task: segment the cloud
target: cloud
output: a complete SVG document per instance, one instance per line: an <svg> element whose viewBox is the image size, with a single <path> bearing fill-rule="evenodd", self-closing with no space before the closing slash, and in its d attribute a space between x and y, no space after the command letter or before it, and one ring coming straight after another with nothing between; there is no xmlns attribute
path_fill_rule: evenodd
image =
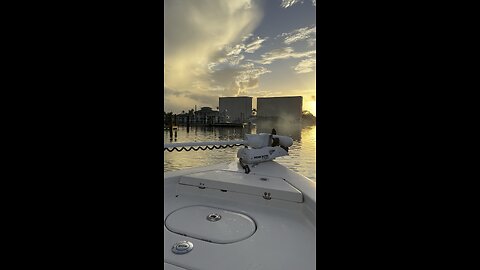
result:
<svg viewBox="0 0 480 270"><path fill-rule="evenodd" d="M280 37L277 43L287 47L275 50L268 49L266 53L260 50L269 45L269 37L253 35L254 31L262 19L262 13L260 1L254 0L164 0L164 84L165 110L170 111L186 110L198 106L208 106L215 108L218 104L218 96L231 96L249 93L254 96L258 93L280 93L290 85L279 80L280 87L262 84L262 76L271 72L271 66L262 66L284 59L298 59L299 63L289 70L290 74L311 72L307 70L315 68L315 63L306 60L315 58L316 52L314 47L316 34L313 26L298 29ZM305 47L307 51L297 52L292 47L302 40L309 45ZM282 6L288 8L304 1L282 1ZM293 91L300 93L300 89L295 86ZM266 82L271 84L270 77Z"/></svg>
<svg viewBox="0 0 480 270"><path fill-rule="evenodd" d="M303 4L305 2L302 0L282 0L281 7L286 8L287 8L299 3ZM312 0L312 5L315 6L316 6L316 0Z"/></svg>
<svg viewBox="0 0 480 270"><path fill-rule="evenodd" d="M246 64L241 66L242 70L236 78L236 81L241 90L245 90L247 88L252 88L257 86L258 84L258 78L262 75L268 73L272 72L271 71L264 67L256 66L252 63L248 63Z"/></svg>
<svg viewBox="0 0 480 270"><path fill-rule="evenodd" d="M302 3L304 2L300 0L282 0L281 7L286 8L290 7L296 4L301 2Z"/></svg>
<svg viewBox="0 0 480 270"><path fill-rule="evenodd" d="M251 33L247 35L242 38L242 42L244 42L249 39L249 38L253 36L253 34Z"/></svg>
<svg viewBox="0 0 480 270"><path fill-rule="evenodd" d="M259 37L257 37L257 39L253 41L247 45L246 44L245 52L249 53L253 53L260 48L261 48L262 44L268 37L262 39Z"/></svg>
<svg viewBox="0 0 480 270"><path fill-rule="evenodd" d="M301 73L308 73L314 71L314 70L316 66L316 59L314 58L308 58L310 59L305 59L299 62L294 68L295 71L300 74Z"/></svg>
<svg viewBox="0 0 480 270"><path fill-rule="evenodd" d="M256 88L259 84L259 77L263 74L271 72L267 68L263 67L257 66L250 62L246 63L242 63L244 57L243 53L252 53L261 48L263 42L269 38L267 37L263 38L257 37L255 39L249 42L232 45L227 45L221 50L217 51L211 59L214 61L207 65L208 75L204 77L203 83L200 79L193 84L198 88L203 90L214 89L218 95L240 95L245 93L249 89ZM244 42L248 40L251 35L243 38Z"/></svg>
<svg viewBox="0 0 480 270"><path fill-rule="evenodd" d="M260 48L261 48L262 44L269 37L263 38L258 37L251 42L247 44L242 43L235 45L227 45L221 50L216 53L211 59L216 61L218 64L227 63L234 65L239 65L240 61L244 59L243 52L249 53L253 53ZM215 62L208 64L211 65L215 65Z"/></svg>
<svg viewBox="0 0 480 270"><path fill-rule="evenodd" d="M247 44L242 43L234 45L230 44L226 45L222 48L214 53L210 59L211 62L207 64L207 70L212 71L215 69L219 69L223 67L223 64L228 64L231 66L239 65L241 61L246 57L241 53L253 53L261 47L263 42L269 38L267 37L263 38L257 37L256 39ZM241 40L245 41L252 35L248 35Z"/></svg>
<svg viewBox="0 0 480 270"><path fill-rule="evenodd" d="M310 57L316 55L316 50L309 51L303 52L296 52L290 47L286 47L284 48L276 49L266 53L261 56L261 60L251 60L254 62L261 64L270 64L274 61L283 59L296 58L301 58Z"/></svg>
<svg viewBox="0 0 480 270"><path fill-rule="evenodd" d="M173 89L168 87L164 87L164 110L167 112L174 111L172 112L178 113L183 110L187 111L195 107L195 105L200 106L196 108L199 109L199 107L207 106L215 109L218 105L218 95L206 94L199 94L196 92L185 90L181 90Z"/></svg>
<svg viewBox="0 0 480 270"><path fill-rule="evenodd" d="M271 71L264 67L256 66L252 63L248 63L238 66L231 66L220 69L213 71L210 75L210 85L218 89L222 89L223 95L240 95L245 93L249 89L257 87L259 83L259 77L264 74L271 72Z"/></svg>
<svg viewBox="0 0 480 270"><path fill-rule="evenodd" d="M245 54L252 54L262 47L268 37L254 37L252 33L262 19L262 12L253 0L205 0L201 1L193 0L165 0L164 29L165 59L164 68L165 86L169 87L165 90L165 108L188 108L192 106L202 104L213 107L218 106L218 96L227 95L241 95L247 91L258 87L260 75L271 72L264 67L256 66L252 63L242 64L245 58Z"/></svg>
<svg viewBox="0 0 480 270"><path fill-rule="evenodd" d="M164 0L164 28L165 84L174 89L179 90L191 88L193 82L203 80L208 77L215 62L223 57L225 63L238 64L243 58L239 52L248 48L232 47L227 56L217 53L228 44L234 44L240 42L242 38L250 35L261 20L262 14L255 2L250 0L205 0L201 1L193 0Z"/></svg>
<svg viewBox="0 0 480 270"><path fill-rule="evenodd" d="M240 54L231 54L224 57L225 58L220 58L217 63L209 63L209 65L214 65L222 64L226 63L230 65L237 65L245 58L244 55Z"/></svg>
<svg viewBox="0 0 480 270"><path fill-rule="evenodd" d="M244 49L245 51L245 45L243 44L237 44L236 46L232 47L228 45L227 45L225 49L227 57L228 56L235 55L239 55Z"/></svg>
<svg viewBox="0 0 480 270"><path fill-rule="evenodd" d="M316 26L314 26L310 28L308 27L300 28L288 33L282 33L281 36L285 38L284 43L288 45L298 41L304 40L310 38L314 35L316 36Z"/></svg>

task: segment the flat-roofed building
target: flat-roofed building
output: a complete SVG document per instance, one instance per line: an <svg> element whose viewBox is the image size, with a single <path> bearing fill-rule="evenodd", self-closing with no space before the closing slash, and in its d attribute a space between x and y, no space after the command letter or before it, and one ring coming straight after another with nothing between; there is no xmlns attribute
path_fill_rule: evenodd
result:
<svg viewBox="0 0 480 270"><path fill-rule="evenodd" d="M243 123L248 121L251 116L252 112L252 97L242 96L244 97L219 97L219 109L221 116L222 114L223 119L221 119L222 122Z"/></svg>
<svg viewBox="0 0 480 270"><path fill-rule="evenodd" d="M275 118L282 118L288 120L296 121L300 121L302 117L303 100L303 96L287 96L285 97L261 97L257 98L257 115L258 119Z"/></svg>

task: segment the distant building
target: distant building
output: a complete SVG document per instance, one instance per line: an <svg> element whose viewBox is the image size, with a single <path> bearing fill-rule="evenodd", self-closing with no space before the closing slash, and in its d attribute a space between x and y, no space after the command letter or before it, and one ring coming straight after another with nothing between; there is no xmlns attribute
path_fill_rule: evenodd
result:
<svg viewBox="0 0 480 270"><path fill-rule="evenodd" d="M187 122L191 124L194 123L195 123L194 110L195 109L190 109L192 110L186 111L188 112L182 111L182 113L175 115L176 120L178 124L187 124Z"/></svg>
<svg viewBox="0 0 480 270"><path fill-rule="evenodd" d="M191 123L192 123L194 119L193 120L193 115L190 117L188 113L184 113L176 115L177 123L180 124L185 124L189 121Z"/></svg>
<svg viewBox="0 0 480 270"><path fill-rule="evenodd" d="M281 118L288 119L294 121L300 121L302 117L303 100L303 96L291 96L287 97L269 97L257 98L257 115L258 119Z"/></svg>
<svg viewBox="0 0 480 270"><path fill-rule="evenodd" d="M203 107L198 111L196 111L194 115L195 119L195 123L202 124L209 124L218 123L219 121L219 111L215 111L210 107Z"/></svg>
<svg viewBox="0 0 480 270"><path fill-rule="evenodd" d="M240 123L247 122L251 116L252 112L252 97L248 97L219 97L219 110L222 117L221 122L225 122L228 121L234 123Z"/></svg>

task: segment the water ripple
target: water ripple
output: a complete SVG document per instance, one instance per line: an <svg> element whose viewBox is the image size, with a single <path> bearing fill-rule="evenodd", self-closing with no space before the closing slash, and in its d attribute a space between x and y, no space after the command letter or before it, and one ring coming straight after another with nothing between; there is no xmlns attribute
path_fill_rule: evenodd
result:
<svg viewBox="0 0 480 270"><path fill-rule="evenodd" d="M289 150L289 156L281 157L276 159L277 162L315 181L316 181L316 126L299 128L277 128L277 134L291 136L294 140L294 144ZM195 167L205 166L232 161L236 158L238 147L231 148L201 151L177 152L178 151L170 152L164 151L164 172ZM252 134L264 132L268 132L267 129L254 127L248 128L195 127L191 127L187 134L187 127L179 127L176 140L170 141L169 132L164 131L164 143L177 142L206 141L233 140L244 139L245 134Z"/></svg>

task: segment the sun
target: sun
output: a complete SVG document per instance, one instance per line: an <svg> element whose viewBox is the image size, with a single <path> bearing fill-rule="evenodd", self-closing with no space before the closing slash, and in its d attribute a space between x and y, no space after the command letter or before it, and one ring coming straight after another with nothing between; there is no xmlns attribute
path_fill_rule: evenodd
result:
<svg viewBox="0 0 480 270"><path fill-rule="evenodd" d="M316 116L316 101L312 100L307 102L306 102L304 110L307 110L315 116Z"/></svg>

